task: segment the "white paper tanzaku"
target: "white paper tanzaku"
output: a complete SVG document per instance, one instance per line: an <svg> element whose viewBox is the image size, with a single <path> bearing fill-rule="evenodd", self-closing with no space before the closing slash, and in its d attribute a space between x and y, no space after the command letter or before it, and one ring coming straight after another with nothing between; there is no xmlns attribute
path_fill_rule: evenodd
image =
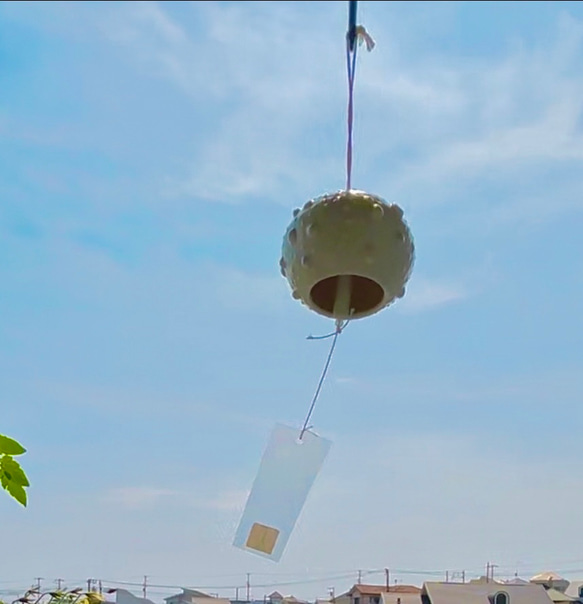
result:
<svg viewBox="0 0 583 604"><path fill-rule="evenodd" d="M311 488L330 449L331 442L308 431L304 433L301 441L299 441L299 429L277 424L274 429L265 451L234 540L234 546L275 561L279 561L285 548Z"/></svg>

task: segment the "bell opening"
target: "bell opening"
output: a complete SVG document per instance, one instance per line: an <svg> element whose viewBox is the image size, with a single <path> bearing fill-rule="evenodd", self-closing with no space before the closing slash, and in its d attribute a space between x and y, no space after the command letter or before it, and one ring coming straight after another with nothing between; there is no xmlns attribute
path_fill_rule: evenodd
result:
<svg viewBox="0 0 583 604"><path fill-rule="evenodd" d="M380 305L384 297L384 290L377 282L365 277L354 275L350 275L350 297L349 310L356 316L361 315L370 311ZM332 276L317 282L312 288L310 292L310 298L315 305L327 314L333 316L338 290L339 280L339 276Z"/></svg>

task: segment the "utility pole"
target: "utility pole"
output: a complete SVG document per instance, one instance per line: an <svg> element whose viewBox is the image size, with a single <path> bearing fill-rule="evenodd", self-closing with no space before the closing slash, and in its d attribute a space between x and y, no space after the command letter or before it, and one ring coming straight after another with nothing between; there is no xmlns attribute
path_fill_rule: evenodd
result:
<svg viewBox="0 0 583 604"><path fill-rule="evenodd" d="M143 598L146 599L147 593L147 575L144 575L144 577L142 589Z"/></svg>
<svg viewBox="0 0 583 604"><path fill-rule="evenodd" d="M490 563L488 562L486 566L486 577L487 583L489 583L490 573Z"/></svg>
<svg viewBox="0 0 583 604"><path fill-rule="evenodd" d="M491 570L491 578L493 582L494 580L494 572L496 567L497 569L499 565L495 564L491 564L490 566Z"/></svg>
<svg viewBox="0 0 583 604"><path fill-rule="evenodd" d="M45 578L41 577L36 577L35 579L36 583L37 581L36 588L40 593L41 589L41 581Z"/></svg>
<svg viewBox="0 0 583 604"><path fill-rule="evenodd" d="M57 585L57 590L60 591L61 591L63 582L64 580L60 578L59 578L55 580L55 581Z"/></svg>
<svg viewBox="0 0 583 604"><path fill-rule="evenodd" d="M101 595L103 594L102 581L103 580L99 580L98 583L99 594Z"/></svg>
<svg viewBox="0 0 583 604"><path fill-rule="evenodd" d="M446 571L446 575L445 580L446 583L449 583L449 571Z"/></svg>
<svg viewBox="0 0 583 604"><path fill-rule="evenodd" d="M358 570L358 579L357 583L360 584L362 583L362 571L360 570Z"/></svg>
<svg viewBox="0 0 583 604"><path fill-rule="evenodd" d="M250 573L247 573L246 576L246 601L249 602L250 602Z"/></svg>
<svg viewBox="0 0 583 604"><path fill-rule="evenodd" d="M386 591L389 592L390 590L390 572L388 568L385 568L385 575Z"/></svg>
<svg viewBox="0 0 583 604"><path fill-rule="evenodd" d="M91 592L92 587L93 579L89 578L87 581L87 592Z"/></svg>
<svg viewBox="0 0 583 604"><path fill-rule="evenodd" d="M238 603L239 599L239 587L236 587L236 597L235 599Z"/></svg>

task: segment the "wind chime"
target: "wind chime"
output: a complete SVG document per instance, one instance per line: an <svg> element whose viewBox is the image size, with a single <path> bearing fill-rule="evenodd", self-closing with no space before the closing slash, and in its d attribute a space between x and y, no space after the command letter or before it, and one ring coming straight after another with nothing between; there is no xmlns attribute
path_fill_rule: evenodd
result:
<svg viewBox="0 0 583 604"><path fill-rule="evenodd" d="M304 206L293 211L293 219L287 229L283 240L280 270L289 283L293 297L318 314L335 320L335 331L327 336L333 338L324 368L301 430L287 426L277 425L268 444L236 534L234 545L276 561L280 559L311 487L332 443L311 431L310 420L328 370L338 337L349 322L373 315L403 296L414 261L414 243L400 207L387 202L377 195L352 188L353 114L357 48L364 42L370 52L375 44L363 26L357 24L357 1L350 1L346 48L348 83L348 115L345 189L309 200Z"/></svg>

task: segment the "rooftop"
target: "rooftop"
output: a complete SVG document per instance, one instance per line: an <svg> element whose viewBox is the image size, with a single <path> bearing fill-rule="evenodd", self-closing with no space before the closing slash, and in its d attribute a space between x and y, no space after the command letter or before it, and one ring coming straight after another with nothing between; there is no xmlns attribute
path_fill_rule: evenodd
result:
<svg viewBox="0 0 583 604"><path fill-rule="evenodd" d="M538 584L516 585L503 585L496 583L457 584L447 583L428 582L424 584L424 589L432 604L491 604L493 596L500 592L508 594L510 602L514 604L553 604L543 586Z"/></svg>
<svg viewBox="0 0 583 604"><path fill-rule="evenodd" d="M548 582L552 581L555 582L559 582L566 581L565 579L556 573L551 571L545 571L545 572L538 574L534 576L529 580L532 582Z"/></svg>
<svg viewBox="0 0 583 604"><path fill-rule="evenodd" d="M421 604L421 594L417 593L417 594L408 593L388 592L382 594L382 600L383 604Z"/></svg>
<svg viewBox="0 0 583 604"><path fill-rule="evenodd" d="M365 596L379 596L384 593L419 594L422 590L418 587L410 585L392 585L388 587L384 585L355 584L347 594L347 595L351 595L356 591Z"/></svg>
<svg viewBox="0 0 583 604"><path fill-rule="evenodd" d="M200 591L186 588L182 588L182 593L173 595L163 599L167 600L172 599L179 597L184 596L202 598L213 598L210 595Z"/></svg>

